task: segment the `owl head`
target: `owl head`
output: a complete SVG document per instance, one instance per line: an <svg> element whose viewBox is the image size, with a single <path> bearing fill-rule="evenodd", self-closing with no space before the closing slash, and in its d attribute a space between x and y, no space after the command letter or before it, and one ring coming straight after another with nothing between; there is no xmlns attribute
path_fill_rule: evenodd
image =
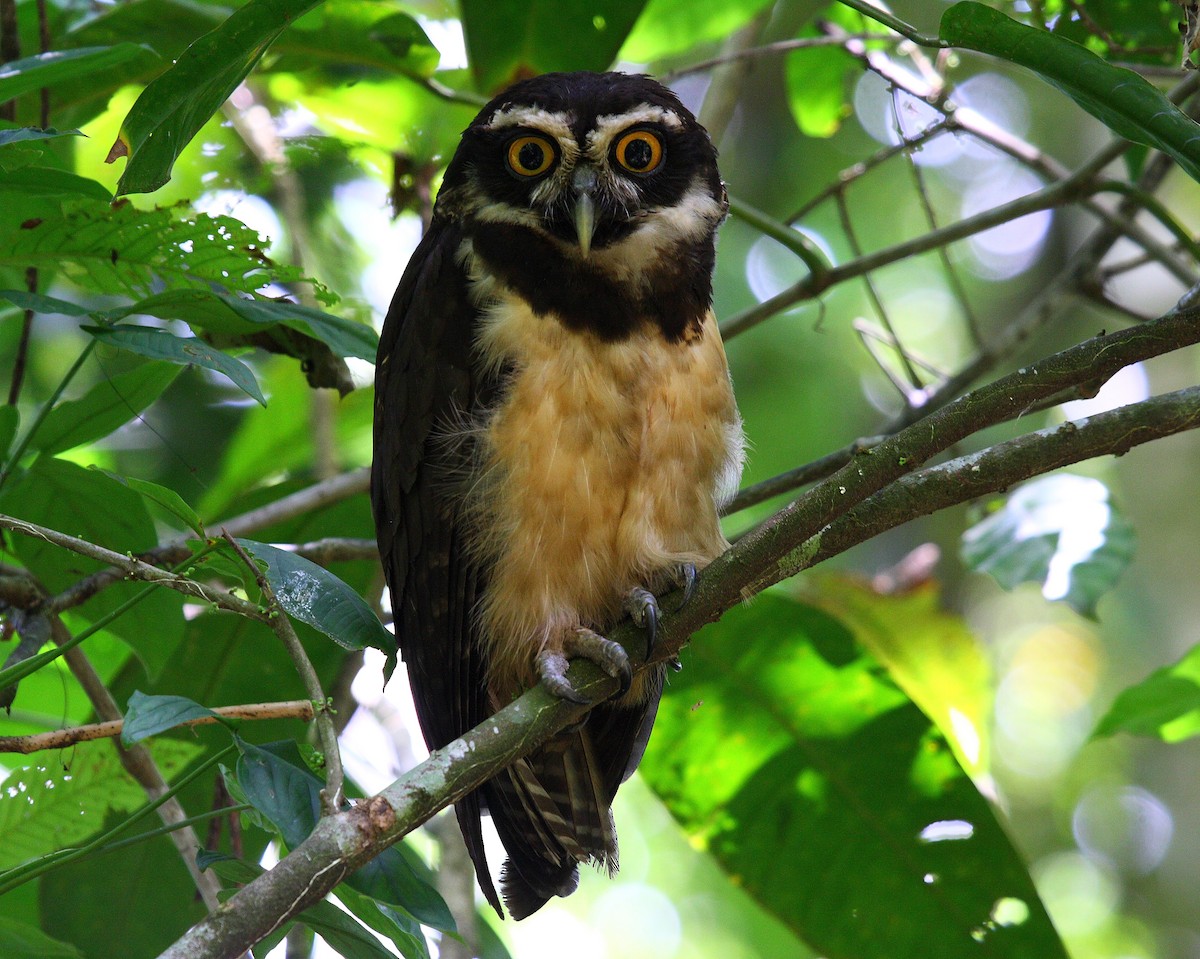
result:
<svg viewBox="0 0 1200 959"><path fill-rule="evenodd" d="M728 207L717 165L716 151L706 131L673 92L648 77L629 73L549 73L517 83L489 102L462 135L462 142L446 174L439 204L448 214L487 223L519 225L538 233L572 258L600 260L641 255L651 259L698 243L709 244Z"/></svg>

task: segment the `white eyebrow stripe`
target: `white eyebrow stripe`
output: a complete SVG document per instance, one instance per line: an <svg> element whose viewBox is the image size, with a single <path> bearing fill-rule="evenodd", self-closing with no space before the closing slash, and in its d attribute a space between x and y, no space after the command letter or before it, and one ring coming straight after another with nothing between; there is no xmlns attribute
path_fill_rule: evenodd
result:
<svg viewBox="0 0 1200 959"><path fill-rule="evenodd" d="M587 151L596 159L602 158L607 152L609 144L617 135L630 127L640 124L656 124L674 131L682 130L683 120L673 111L656 105L644 104L634 109L618 114L604 115L597 117L594 129L587 134Z"/></svg>
<svg viewBox="0 0 1200 959"><path fill-rule="evenodd" d="M487 124L487 129L498 130L514 127L531 127L550 134L559 140L572 139L571 124L574 118L572 114L563 112L551 112L538 107L520 106L508 106L497 112Z"/></svg>

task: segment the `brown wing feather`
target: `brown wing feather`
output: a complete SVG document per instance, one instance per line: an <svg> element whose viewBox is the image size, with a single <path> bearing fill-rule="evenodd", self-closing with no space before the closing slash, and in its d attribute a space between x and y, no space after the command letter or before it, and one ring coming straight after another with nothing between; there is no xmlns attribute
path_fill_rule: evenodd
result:
<svg viewBox="0 0 1200 959"><path fill-rule="evenodd" d="M483 662L473 635L473 610L483 586L484 572L469 562L463 536L442 500L445 478L436 431L440 423L451 422L485 402L494 385L473 371L470 353L477 313L467 298L466 281L453 259L462 236L455 226L435 221L410 261L386 317L378 352L371 493L380 552L391 595L397 640L408 671L420 725L430 749L444 746L488 717ZM457 815L483 890L497 911L501 905L487 868L480 826L480 796L475 792L456 805Z"/></svg>

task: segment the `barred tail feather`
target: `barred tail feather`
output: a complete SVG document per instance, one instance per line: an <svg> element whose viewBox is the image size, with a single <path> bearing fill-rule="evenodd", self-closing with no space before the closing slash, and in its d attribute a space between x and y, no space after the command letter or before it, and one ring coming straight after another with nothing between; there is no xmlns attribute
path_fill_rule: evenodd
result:
<svg viewBox="0 0 1200 959"><path fill-rule="evenodd" d="M501 874L501 890L510 912L519 920L537 910L551 897L570 895L578 883L577 862L595 862L612 874L617 869L617 843L611 811L604 797L605 787L587 730L578 730L520 762L488 784L489 810L509 857Z"/></svg>

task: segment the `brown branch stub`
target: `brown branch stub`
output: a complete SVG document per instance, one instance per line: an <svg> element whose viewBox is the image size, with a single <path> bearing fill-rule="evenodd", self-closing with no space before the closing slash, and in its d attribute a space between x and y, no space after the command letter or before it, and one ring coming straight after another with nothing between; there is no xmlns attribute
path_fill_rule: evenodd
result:
<svg viewBox="0 0 1200 959"><path fill-rule="evenodd" d="M0 736L0 752L27 754L43 750L64 748L82 742L119 736L125 726L122 719L21 736ZM289 701L217 707L213 709L215 717L205 716L185 721L178 725L185 727L214 724L223 719L231 719L255 721L271 719L290 718L311 721L314 716L313 702L307 700Z"/></svg>

